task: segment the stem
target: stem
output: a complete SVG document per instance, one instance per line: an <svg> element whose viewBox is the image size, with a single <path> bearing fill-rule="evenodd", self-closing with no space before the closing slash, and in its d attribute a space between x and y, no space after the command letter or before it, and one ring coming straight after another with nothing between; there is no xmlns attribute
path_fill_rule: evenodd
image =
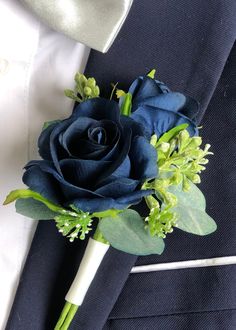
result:
<svg viewBox="0 0 236 330"><path fill-rule="evenodd" d="M66 318L68 313L69 313L70 308L72 304L68 302L66 302L64 306L58 321L54 329L55 330L60 330Z"/></svg>
<svg viewBox="0 0 236 330"><path fill-rule="evenodd" d="M100 265L101 261L107 250L109 246L109 244L105 239L102 234L102 233L98 227L97 227L93 238L87 247L86 250L87 251L93 251L98 258L96 258L95 267L95 273L97 270L97 268L96 265L98 261L98 266ZM75 301L73 302L77 302L78 305L77 305L70 303L66 301L65 305L60 316L58 321L54 329L55 330L67 330L69 327L77 311L79 306L77 306L82 304L83 299L79 302ZM84 293L83 291L83 287L81 286L79 290L78 286L76 290L77 294L80 289L83 298L87 291L86 282L83 278L78 278L83 282L78 282L78 281L77 276L81 275L80 271L80 267L77 274L77 275L74 281L77 281L76 284L81 283L79 284L84 283L86 289ZM100 253L98 254L94 252L97 251L98 245L99 247L98 251ZM83 260L85 260L86 259L82 259L81 265L83 265ZM70 296L70 290L74 291L72 290L74 289L70 289L68 293ZM71 295L69 298L67 297L70 302L71 299ZM90 255L89 254L90 261L92 260ZM96 244L96 251L94 245L94 244ZM72 288L74 282L73 281L71 288ZM88 246L91 247L87 250ZM106 246L103 244L107 244ZM97 241L97 243L94 242ZM90 243L93 242L95 243ZM102 250L101 248L102 245ZM87 257L88 259L88 254Z"/></svg>
<svg viewBox="0 0 236 330"><path fill-rule="evenodd" d="M67 330L79 306L72 304L66 301L66 302L63 309L59 319L54 329L55 330Z"/></svg>
<svg viewBox="0 0 236 330"><path fill-rule="evenodd" d="M93 239L97 241L105 244L109 244L109 243L104 237L102 233L99 228L99 227L98 225L94 234Z"/></svg>
<svg viewBox="0 0 236 330"><path fill-rule="evenodd" d="M67 330L69 328L70 324L72 321L79 307L79 306L73 304L72 303L68 314L67 315L65 320L61 328L59 329L62 330Z"/></svg>

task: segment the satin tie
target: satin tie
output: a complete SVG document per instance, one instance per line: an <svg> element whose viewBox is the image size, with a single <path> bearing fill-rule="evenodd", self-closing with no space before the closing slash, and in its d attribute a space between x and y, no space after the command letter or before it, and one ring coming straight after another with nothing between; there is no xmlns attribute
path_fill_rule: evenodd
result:
<svg viewBox="0 0 236 330"><path fill-rule="evenodd" d="M132 4L132 0L72 0L22 0L24 4L38 16L42 21L55 30L59 31L68 36L92 48L102 52L106 52L112 44L125 20Z"/></svg>

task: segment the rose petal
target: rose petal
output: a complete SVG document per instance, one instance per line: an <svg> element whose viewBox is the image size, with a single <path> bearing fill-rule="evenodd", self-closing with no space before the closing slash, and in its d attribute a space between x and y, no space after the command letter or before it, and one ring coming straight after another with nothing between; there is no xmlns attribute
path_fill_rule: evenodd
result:
<svg viewBox="0 0 236 330"><path fill-rule="evenodd" d="M69 127L73 120L74 119L70 118L63 121L56 126L52 132L50 136L50 151L53 162L59 174L62 174L61 171L59 164L59 160L63 158L68 157L68 154L66 150L62 147L60 143L59 138L60 133L64 131L67 127Z"/></svg>
<svg viewBox="0 0 236 330"><path fill-rule="evenodd" d="M52 160L50 149L50 136L52 132L58 123L54 123L50 125L47 128L42 131L39 137L38 142L39 153L42 158L46 160Z"/></svg>
<svg viewBox="0 0 236 330"><path fill-rule="evenodd" d="M112 176L117 177L115 178L124 177L122 178L126 177L129 177L130 175L131 168L131 164L130 160L128 156L126 156L126 157L121 165L113 172Z"/></svg>
<svg viewBox="0 0 236 330"><path fill-rule="evenodd" d="M23 176L23 182L32 190L39 193L40 194L51 201L55 203L60 203L62 199L62 196L59 184L50 173L43 171L40 167L36 166L30 166L26 171Z"/></svg>
<svg viewBox="0 0 236 330"><path fill-rule="evenodd" d="M122 130L125 137L126 135L127 128L128 129L132 131L132 136L135 137L136 135L140 135L141 136L145 135L145 131L142 124L136 121L132 118L127 116L121 116L121 117Z"/></svg>
<svg viewBox="0 0 236 330"><path fill-rule="evenodd" d="M149 195L153 192L149 190L140 190L116 199L110 198L109 197L99 198L90 199L86 198L79 198L72 200L68 201L68 205L72 204L76 206L77 208L82 210L85 212L90 212L90 213L103 211L109 209L115 209L122 210L126 208L131 205L139 204L142 198L143 197Z"/></svg>
<svg viewBox="0 0 236 330"><path fill-rule="evenodd" d="M109 161L104 161L88 160L68 159L64 159L59 162L62 174L65 180L76 186L81 187L88 189L92 188L102 174L108 170L112 163Z"/></svg>
<svg viewBox="0 0 236 330"><path fill-rule="evenodd" d="M39 176L35 178L33 178L34 174L33 169L39 167L42 171L52 175L54 179L56 180L52 181L52 185L57 185L57 181L58 182L62 192L64 196L62 202L65 204L67 200L68 200L81 197L89 198L93 198L102 197L102 196L82 187L78 187L66 181L56 170L52 162L36 160L34 161L30 161L26 166L26 171L23 177L23 179L24 183L30 187L31 187L31 182L37 182L38 180L37 187L39 187L35 191L39 192L40 188L42 191L41 184L41 176Z"/></svg>
<svg viewBox="0 0 236 330"><path fill-rule="evenodd" d="M163 110L176 112L180 110L186 103L186 96L180 93L170 92L171 93L164 94L154 97L150 97L145 99L141 102L139 102L139 107L143 106L144 105L155 107L159 109L163 109Z"/></svg>
<svg viewBox="0 0 236 330"><path fill-rule="evenodd" d="M115 180L101 187L94 192L100 194L106 197L116 198L121 197L130 193L134 191L137 187L139 183L139 181L138 180L134 180L127 178L120 178L116 179L113 179Z"/></svg>
<svg viewBox="0 0 236 330"><path fill-rule="evenodd" d="M132 101L133 99L133 107L132 111L134 111L136 107L139 103L147 98L155 96L158 96L164 93L169 92L169 89L162 83L161 82L148 77L140 77L134 81L130 87L129 91L133 96Z"/></svg>
<svg viewBox="0 0 236 330"><path fill-rule="evenodd" d="M150 143L148 140L143 137L139 136L134 139L132 143L129 156L132 164L133 164L132 169L132 177L138 180L145 181L143 180L155 178L157 175L157 153L155 149Z"/></svg>
<svg viewBox="0 0 236 330"><path fill-rule="evenodd" d="M119 150L119 154L117 156L116 160L111 162L111 165L107 171L105 172L104 173L97 182L98 187L102 181L106 178L110 176L122 165L130 150L131 139L132 135L132 131L129 129L126 130L126 135L125 137L121 137L120 141L120 145L122 146L121 150Z"/></svg>
<svg viewBox="0 0 236 330"><path fill-rule="evenodd" d="M199 122L198 116L199 112L200 106L199 102L192 98L193 97L186 96L186 102L184 106L179 112L183 114L185 116L189 118L195 123L195 122Z"/></svg>
<svg viewBox="0 0 236 330"><path fill-rule="evenodd" d="M196 125L188 118L182 114L178 112L176 112L160 109L153 107L145 105L140 107L131 115L133 119L142 124L145 130L147 136L151 137L155 133L159 137L164 133L176 126L185 123L189 124L188 130L191 135L197 135L197 130Z"/></svg>
<svg viewBox="0 0 236 330"><path fill-rule="evenodd" d="M92 118L96 120L100 120L104 119L111 120L117 123L119 123L120 113L119 107L117 103L114 101L101 98L93 98L79 104L74 110L72 116L77 118L82 117L87 117Z"/></svg>
<svg viewBox="0 0 236 330"><path fill-rule="evenodd" d="M76 120L69 125L65 131L61 132L59 136L59 140L61 144L65 149L68 153L68 154L72 156L73 152L71 152L71 144L73 143L73 139L77 139L77 141L85 134L86 134L89 127L96 123L97 123L97 121L93 119L85 117Z"/></svg>

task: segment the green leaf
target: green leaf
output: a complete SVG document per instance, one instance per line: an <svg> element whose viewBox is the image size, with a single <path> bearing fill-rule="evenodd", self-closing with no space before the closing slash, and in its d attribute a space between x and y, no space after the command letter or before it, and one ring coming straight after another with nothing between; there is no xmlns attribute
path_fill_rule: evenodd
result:
<svg viewBox="0 0 236 330"><path fill-rule="evenodd" d="M202 236L207 235L214 232L217 228L217 226L214 220L205 212L199 209L187 206L188 207L180 205L174 208L175 212L177 212L179 216L177 223L178 224L178 228L186 232Z"/></svg>
<svg viewBox="0 0 236 330"><path fill-rule="evenodd" d="M125 94L125 95L121 97L122 101L120 109L121 114L126 116L130 116L131 112L132 100L132 94L130 93L129 93Z"/></svg>
<svg viewBox="0 0 236 330"><path fill-rule="evenodd" d="M136 211L128 209L121 213L115 218L109 217L101 219L99 223L99 228L106 240L115 248L119 250L123 251L127 253L138 255L161 254L164 249L164 243L163 239L156 237L152 237L149 232L149 231L145 229L145 225L143 220L139 214Z"/></svg>
<svg viewBox="0 0 236 330"><path fill-rule="evenodd" d="M153 69L146 75L149 77L153 79L155 79L156 70L154 69Z"/></svg>
<svg viewBox="0 0 236 330"><path fill-rule="evenodd" d="M163 142L168 142L173 138L181 131L187 128L188 126L188 124L186 123L179 125L175 127L168 131L164 134L158 139L158 145Z"/></svg>
<svg viewBox="0 0 236 330"><path fill-rule="evenodd" d="M20 198L24 198L22 199L28 198L32 198L41 202L46 205L49 209L55 212L61 213L65 213L67 211L45 198L38 193L28 189L18 189L20 190L15 190L10 193L6 198L6 199L3 204L6 205Z"/></svg>
<svg viewBox="0 0 236 330"><path fill-rule="evenodd" d="M44 123L42 130L44 130L49 127L49 126L53 124L59 123L62 121L60 120L51 120L53 121L48 121Z"/></svg>
<svg viewBox="0 0 236 330"><path fill-rule="evenodd" d="M193 183L189 180L189 183L188 181L190 187L188 191L186 192L182 190L182 184L169 186L168 191L176 196L178 200L178 205L183 205L187 208L188 207L193 207L200 210L205 211L206 207L206 201L204 196L200 189Z"/></svg>
<svg viewBox="0 0 236 330"><path fill-rule="evenodd" d="M107 209L109 210L99 212L95 212L91 215L94 217L101 218L109 217L113 217L113 218L117 216L120 212L122 212L121 210L111 209Z"/></svg>
<svg viewBox="0 0 236 330"><path fill-rule="evenodd" d="M178 228L189 233L202 236L207 235L213 232L218 228L215 222L205 211L206 207L206 203L204 195L198 187L189 180L190 189L185 193L182 189L182 185L174 186L169 186L168 191L174 194L178 198L177 206L172 210L178 214L178 218L177 222Z"/></svg>
<svg viewBox="0 0 236 330"><path fill-rule="evenodd" d="M36 200L32 198L27 198L29 199L18 199L15 204L16 210L17 213L35 220L43 220L54 219L55 217L58 213L56 213L52 211L45 205L43 203Z"/></svg>

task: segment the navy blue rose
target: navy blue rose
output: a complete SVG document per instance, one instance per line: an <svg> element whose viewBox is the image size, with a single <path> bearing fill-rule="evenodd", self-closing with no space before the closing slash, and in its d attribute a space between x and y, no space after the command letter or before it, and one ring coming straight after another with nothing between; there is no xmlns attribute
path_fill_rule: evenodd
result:
<svg viewBox="0 0 236 330"><path fill-rule="evenodd" d="M143 182L147 179L157 177L157 165L156 152L145 136L142 126L129 117L121 116L117 102L98 98L85 101L76 107L71 117L60 122L53 123L41 133L38 143L39 147L39 152L43 160L36 160L28 162L23 178L24 183L32 190L61 205L67 206L72 204L83 211L92 212L110 209L123 209L130 205L139 203L142 197L151 193L140 189Z"/></svg>
<svg viewBox="0 0 236 330"><path fill-rule="evenodd" d="M134 81L129 90L132 95L132 113L131 117L136 121L142 124L148 137L155 133L159 137L164 133L176 126L185 123L189 124L188 130L191 135L198 135L198 131L196 125L196 118L199 108L199 103L192 98L176 92L171 92L165 84L157 80L155 80L149 77L140 77Z"/></svg>

